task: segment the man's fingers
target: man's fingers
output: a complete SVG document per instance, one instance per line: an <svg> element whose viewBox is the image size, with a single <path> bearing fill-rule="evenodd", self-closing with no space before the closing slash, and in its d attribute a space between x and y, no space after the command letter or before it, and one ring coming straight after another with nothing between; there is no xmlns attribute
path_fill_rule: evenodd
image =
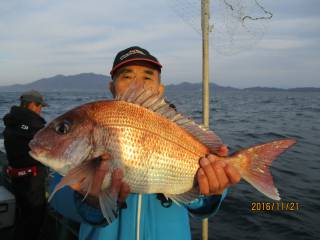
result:
<svg viewBox="0 0 320 240"><path fill-rule="evenodd" d="M213 154L209 154L208 156L207 154L207 159L212 163L213 163L219 160L220 158L220 157Z"/></svg>
<svg viewBox="0 0 320 240"><path fill-rule="evenodd" d="M200 165L203 170L205 174L208 179L209 188L210 192L214 192L218 190L216 189L219 189L219 182L216 176L216 174L213 168L212 167L212 163L208 160L210 159L205 158L201 158L200 161Z"/></svg>
<svg viewBox="0 0 320 240"><path fill-rule="evenodd" d="M102 184L107 173L109 169L108 162L106 162L110 159L110 155L106 152L100 156L101 160L95 172L95 174L93 180L93 184L92 191L89 193L92 195L98 196L98 195L100 192Z"/></svg>
<svg viewBox="0 0 320 240"><path fill-rule="evenodd" d="M227 145L222 145L218 151L217 153L218 155L223 157L228 156L229 152Z"/></svg>
<svg viewBox="0 0 320 240"><path fill-rule="evenodd" d="M226 173L228 177L231 184L235 184L239 182L241 178L240 174L236 168L230 165L227 165L226 169Z"/></svg>
<svg viewBox="0 0 320 240"><path fill-rule="evenodd" d="M124 202L128 196L130 192L130 188L128 184L124 183L123 182L120 188L120 191L118 201L120 202Z"/></svg>
<svg viewBox="0 0 320 240"><path fill-rule="evenodd" d="M209 184L206 176L202 168L200 168L198 169L197 178L200 190L200 193L205 195L209 195Z"/></svg>
<svg viewBox="0 0 320 240"><path fill-rule="evenodd" d="M105 153L100 156L102 161L106 161L111 159L111 158L110 154L106 152L107 153Z"/></svg>
<svg viewBox="0 0 320 240"><path fill-rule="evenodd" d="M214 164L214 171L218 180L219 184L219 192L227 187L228 187L229 181L229 180L225 172L226 163L219 161Z"/></svg>
<svg viewBox="0 0 320 240"><path fill-rule="evenodd" d="M123 173L121 169L116 169L112 172L111 187L111 194L114 196L118 197L122 183Z"/></svg>
<svg viewBox="0 0 320 240"><path fill-rule="evenodd" d="M105 176L108 171L108 162L104 160L102 160L96 170L95 174L93 178L92 188L90 192L90 195L98 197L99 193L100 193L102 184L104 180Z"/></svg>

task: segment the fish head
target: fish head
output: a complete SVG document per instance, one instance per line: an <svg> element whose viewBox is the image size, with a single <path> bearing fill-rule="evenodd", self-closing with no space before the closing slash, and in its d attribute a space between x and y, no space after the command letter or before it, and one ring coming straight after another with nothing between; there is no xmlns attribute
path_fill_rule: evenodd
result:
<svg viewBox="0 0 320 240"><path fill-rule="evenodd" d="M30 141L29 146L31 150L29 153L32 157L49 167L62 174L86 160L96 157L97 151L94 143L93 136L94 129L96 124L94 122L90 117L87 111L83 108L79 107L64 114L54 120L46 127L37 132L33 139Z"/></svg>

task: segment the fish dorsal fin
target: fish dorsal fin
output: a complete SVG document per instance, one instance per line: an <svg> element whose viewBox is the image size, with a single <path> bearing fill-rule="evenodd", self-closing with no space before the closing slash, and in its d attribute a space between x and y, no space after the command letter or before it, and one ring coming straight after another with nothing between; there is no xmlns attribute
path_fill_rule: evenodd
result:
<svg viewBox="0 0 320 240"><path fill-rule="evenodd" d="M176 111L164 97L158 92L154 91L150 89L144 89L143 86L135 84L131 84L127 90L123 95L116 96L116 100L124 101L139 105L150 110L159 114L175 123L188 132L198 140L209 148L211 153L217 153L222 144L221 139L211 130L207 129L203 126L198 124L193 120Z"/></svg>

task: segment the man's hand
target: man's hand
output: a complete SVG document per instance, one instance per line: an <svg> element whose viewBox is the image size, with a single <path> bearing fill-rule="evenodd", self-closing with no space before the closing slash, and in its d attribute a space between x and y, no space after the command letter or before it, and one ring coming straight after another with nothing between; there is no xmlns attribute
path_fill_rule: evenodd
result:
<svg viewBox="0 0 320 240"><path fill-rule="evenodd" d="M197 173L197 178L200 190L200 193L208 196L215 194L217 195L222 194L223 191L230 186L239 182L241 177L237 169L231 165L227 163L224 159L228 154L228 149L226 145L223 145L220 149L218 153L219 156L214 155L210 154L206 157L200 158L200 167Z"/></svg>
<svg viewBox="0 0 320 240"><path fill-rule="evenodd" d="M85 199L92 205L97 206L99 205L98 201L98 197L101 191L101 189L105 176L108 172L109 169L108 164L108 160L110 159L110 155L106 153L101 156L101 161L99 165L96 170L93 180L91 191L88 193L88 197ZM111 193L114 194L118 194L118 202L121 202L120 203L125 201L130 191L129 185L122 181L123 175L123 173L121 169L115 169L112 174L111 181ZM82 192L80 187L81 185L81 181L78 182L70 186L73 190L77 191L84 195L85 193Z"/></svg>

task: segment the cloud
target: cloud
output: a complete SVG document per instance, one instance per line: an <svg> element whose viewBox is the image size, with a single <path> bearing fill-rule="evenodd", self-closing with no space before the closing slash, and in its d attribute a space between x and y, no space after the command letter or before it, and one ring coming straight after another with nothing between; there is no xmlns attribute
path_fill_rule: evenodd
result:
<svg viewBox="0 0 320 240"><path fill-rule="evenodd" d="M267 40L263 40L259 45L260 48L267 50L293 50L297 48L302 48L307 46L311 43L310 42L309 40L296 40L286 39L288 40L282 39L265 39Z"/></svg>
<svg viewBox="0 0 320 240"><path fill-rule="evenodd" d="M98 0L94 1L76 0L65 1L59 0L43 1L39 0L23 1L13 0L0 2L0 32L5 34L0 34L0 85L21 82L28 82L58 74L73 74L83 72L93 72L106 74L111 67L114 55L120 50L128 46L137 45L145 47L158 57L164 66L163 77L165 83L169 83L185 81L197 82L201 81L201 36L197 33L174 13L166 1L156 1L144 0L134 1L120 0L114 1ZM230 57L220 56L213 50L210 67L212 74L212 79L221 84L238 85L254 85L256 76L261 76L269 84L277 85L279 78L295 79L290 84L298 83L296 70L304 73L308 72L306 82L317 84L312 79L311 74L316 74L314 64L319 62L320 57L315 53L319 46L319 40L320 18L312 12L314 7L309 2L304 4L296 0L286 0L280 3L269 3L268 9L273 10L274 16L262 41L250 50ZM306 6L304 14L298 13L301 5ZM303 63L299 65L300 60L293 57L296 53L303 59ZM266 65L272 66L276 71L266 71ZM187 10L188 2L183 6ZM313 13L308 15L308 11Z"/></svg>

